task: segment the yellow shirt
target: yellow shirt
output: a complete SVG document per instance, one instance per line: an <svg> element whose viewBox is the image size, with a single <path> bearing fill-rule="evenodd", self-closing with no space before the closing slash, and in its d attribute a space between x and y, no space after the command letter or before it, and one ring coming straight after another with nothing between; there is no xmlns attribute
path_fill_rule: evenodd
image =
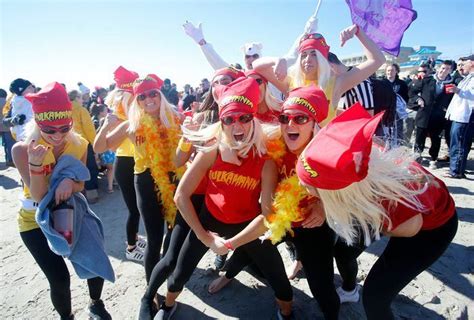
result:
<svg viewBox="0 0 474 320"><path fill-rule="evenodd" d="M87 109L80 105L76 102L72 102L73 107L72 109L73 125L74 131L80 135L85 139L92 145L94 141L96 134L95 128L90 115Z"/></svg>
<svg viewBox="0 0 474 320"><path fill-rule="evenodd" d="M131 140L127 138L126 138L122 144L116 149L116 156L125 157L133 157L134 155L134 146Z"/></svg>
<svg viewBox="0 0 474 320"><path fill-rule="evenodd" d="M20 232L28 231L40 227L36 224L35 217L36 209L31 209L29 210L22 207L20 210L18 218L18 223ZM63 153L60 155L70 155L78 159L82 159L84 155L87 151L88 142L80 136L77 136L78 144L67 140ZM50 146L48 151L43 162L43 170L45 170L46 176L49 184L49 179L52 171L56 163L56 160L52 151L52 147L48 144L41 138L38 143L45 146ZM31 197L30 192L26 184L23 189L24 197L27 201L32 201Z"/></svg>
<svg viewBox="0 0 474 320"><path fill-rule="evenodd" d="M328 81L325 87L323 88L322 88L326 96L329 101L329 106L328 115L326 119L319 124L322 128L324 126L336 116L336 111L337 105L333 105L332 101L332 97L334 89L335 83L336 78L333 76L331 76ZM289 75L289 90L291 90L295 88L294 81ZM306 80L304 83L305 86L309 86L313 84L318 85L317 81L312 81Z"/></svg>
<svg viewBox="0 0 474 320"><path fill-rule="evenodd" d="M142 173L148 169L148 159L146 151L145 141L145 137L138 135L135 136L134 153L134 162L135 160L134 173L138 174Z"/></svg>

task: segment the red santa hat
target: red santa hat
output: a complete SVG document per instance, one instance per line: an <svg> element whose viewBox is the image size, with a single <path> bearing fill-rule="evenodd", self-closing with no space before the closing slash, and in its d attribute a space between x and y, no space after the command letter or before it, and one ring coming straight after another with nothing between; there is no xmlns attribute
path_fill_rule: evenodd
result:
<svg viewBox="0 0 474 320"><path fill-rule="evenodd" d="M300 53L306 50L310 49L314 49L318 51L327 59L330 48L327 44L324 37L321 34L317 33L314 33L310 34L306 34L301 38L299 46L299 51Z"/></svg>
<svg viewBox="0 0 474 320"><path fill-rule="evenodd" d="M329 108L329 102L326 97L323 91L319 88L314 85L310 85L312 86L297 88L289 92L288 96L283 104L282 109L282 114L287 110L297 110L302 112L308 115L312 118L318 123L322 122L327 117Z"/></svg>
<svg viewBox="0 0 474 320"><path fill-rule="evenodd" d="M218 85L213 88L216 95L219 108L219 117L222 117L230 113L238 112L245 113L256 113L260 93L258 84L255 79L242 77L227 85Z"/></svg>
<svg viewBox="0 0 474 320"><path fill-rule="evenodd" d="M298 177L304 184L322 189L332 190L336 190L344 188L355 182L359 182L367 176L373 136L376 129L384 113L382 112L373 117L358 103L357 103L334 119L318 132L302 153L297 163L296 170Z"/></svg>
<svg viewBox="0 0 474 320"><path fill-rule="evenodd" d="M26 99L31 102L35 120L40 125L46 125L50 126L61 125L72 125L72 105L68 97L68 95L64 87L59 82L54 82L45 86L43 89L36 93L26 95Z"/></svg>
<svg viewBox="0 0 474 320"><path fill-rule="evenodd" d="M116 86L120 89L131 93L133 92L133 88L134 82L139 77L137 73L132 71L127 70L127 69L122 66L119 66L114 72L114 80L116 84Z"/></svg>
<svg viewBox="0 0 474 320"><path fill-rule="evenodd" d="M160 90L163 84L163 80L158 77L157 75L153 74L148 74L145 78L136 80L133 87L133 93L135 96L141 94L145 92L153 89Z"/></svg>

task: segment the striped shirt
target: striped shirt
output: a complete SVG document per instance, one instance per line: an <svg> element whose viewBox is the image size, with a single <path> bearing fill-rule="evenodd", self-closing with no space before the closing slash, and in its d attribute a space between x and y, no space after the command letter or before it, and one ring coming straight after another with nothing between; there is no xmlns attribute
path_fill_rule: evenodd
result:
<svg viewBox="0 0 474 320"><path fill-rule="evenodd" d="M374 110L373 87L370 79L366 79L349 90L344 93L339 101L338 105L338 109L346 109L353 105L354 103L359 102L367 110Z"/></svg>

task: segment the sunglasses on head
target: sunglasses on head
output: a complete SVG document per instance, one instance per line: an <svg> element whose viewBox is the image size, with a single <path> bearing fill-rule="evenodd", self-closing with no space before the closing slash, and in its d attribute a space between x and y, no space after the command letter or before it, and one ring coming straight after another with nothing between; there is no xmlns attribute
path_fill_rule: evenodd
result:
<svg viewBox="0 0 474 320"><path fill-rule="evenodd" d="M312 34L307 34L303 35L300 41L301 42L308 39L318 39L325 38L319 33L310 33Z"/></svg>
<svg viewBox="0 0 474 320"><path fill-rule="evenodd" d="M254 119L253 114L241 114L239 115L231 115L223 117L219 120L225 125L229 125L233 124L237 121L242 124L244 124L248 123Z"/></svg>
<svg viewBox="0 0 474 320"><path fill-rule="evenodd" d="M428 71L424 70L419 70L416 72L421 73L425 73Z"/></svg>
<svg viewBox="0 0 474 320"><path fill-rule="evenodd" d="M67 125L57 128L58 127L43 126L39 125L40 130L44 133L49 134L62 133L62 134L67 133L71 130L72 126L72 123L71 125Z"/></svg>
<svg viewBox="0 0 474 320"><path fill-rule="evenodd" d="M287 114L280 114L278 118L279 122L282 124L288 124L292 119L294 123L298 125L302 125L306 123L310 120L309 116L302 114L293 115Z"/></svg>
<svg viewBox="0 0 474 320"><path fill-rule="evenodd" d="M144 101L147 97L151 98L155 98L156 97L160 94L158 90L152 90L147 93L146 92L138 95L137 98L138 101Z"/></svg>

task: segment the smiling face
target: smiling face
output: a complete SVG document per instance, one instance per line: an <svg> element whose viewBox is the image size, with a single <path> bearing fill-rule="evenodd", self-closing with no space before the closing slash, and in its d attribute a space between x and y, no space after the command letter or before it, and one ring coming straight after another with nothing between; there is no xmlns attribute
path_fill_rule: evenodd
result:
<svg viewBox="0 0 474 320"><path fill-rule="evenodd" d="M302 52L301 51L300 62L300 66L307 80L316 80L317 78L318 67L318 63L316 51L315 49L309 49Z"/></svg>
<svg viewBox="0 0 474 320"><path fill-rule="evenodd" d="M161 96L159 90L155 89L153 89L143 92L144 93L138 95L137 98L138 105L148 114L152 116L159 116L160 107L161 103Z"/></svg>
<svg viewBox="0 0 474 320"><path fill-rule="evenodd" d="M60 146L65 143L67 136L72 128L72 124L70 125L39 125L40 131L42 137L46 142L54 147Z"/></svg>
<svg viewBox="0 0 474 320"><path fill-rule="evenodd" d="M449 65L443 64L442 64L439 69L437 73L437 75L440 80L444 80L449 74L451 71L451 67Z"/></svg>
<svg viewBox="0 0 474 320"><path fill-rule="evenodd" d="M246 113L237 112L233 112L227 114L221 118L221 121L224 134L229 141L238 143L247 140L252 126L253 121L251 121L253 118L252 114ZM233 117L232 121L229 120Z"/></svg>
<svg viewBox="0 0 474 320"><path fill-rule="evenodd" d="M288 124L280 124L283 137L288 148L292 153L299 155L309 142L313 136L313 130L315 122L313 119L306 114L300 111L296 110L286 110L282 114L287 115L291 118ZM297 116L304 116L309 118L308 122L301 124L297 124Z"/></svg>

